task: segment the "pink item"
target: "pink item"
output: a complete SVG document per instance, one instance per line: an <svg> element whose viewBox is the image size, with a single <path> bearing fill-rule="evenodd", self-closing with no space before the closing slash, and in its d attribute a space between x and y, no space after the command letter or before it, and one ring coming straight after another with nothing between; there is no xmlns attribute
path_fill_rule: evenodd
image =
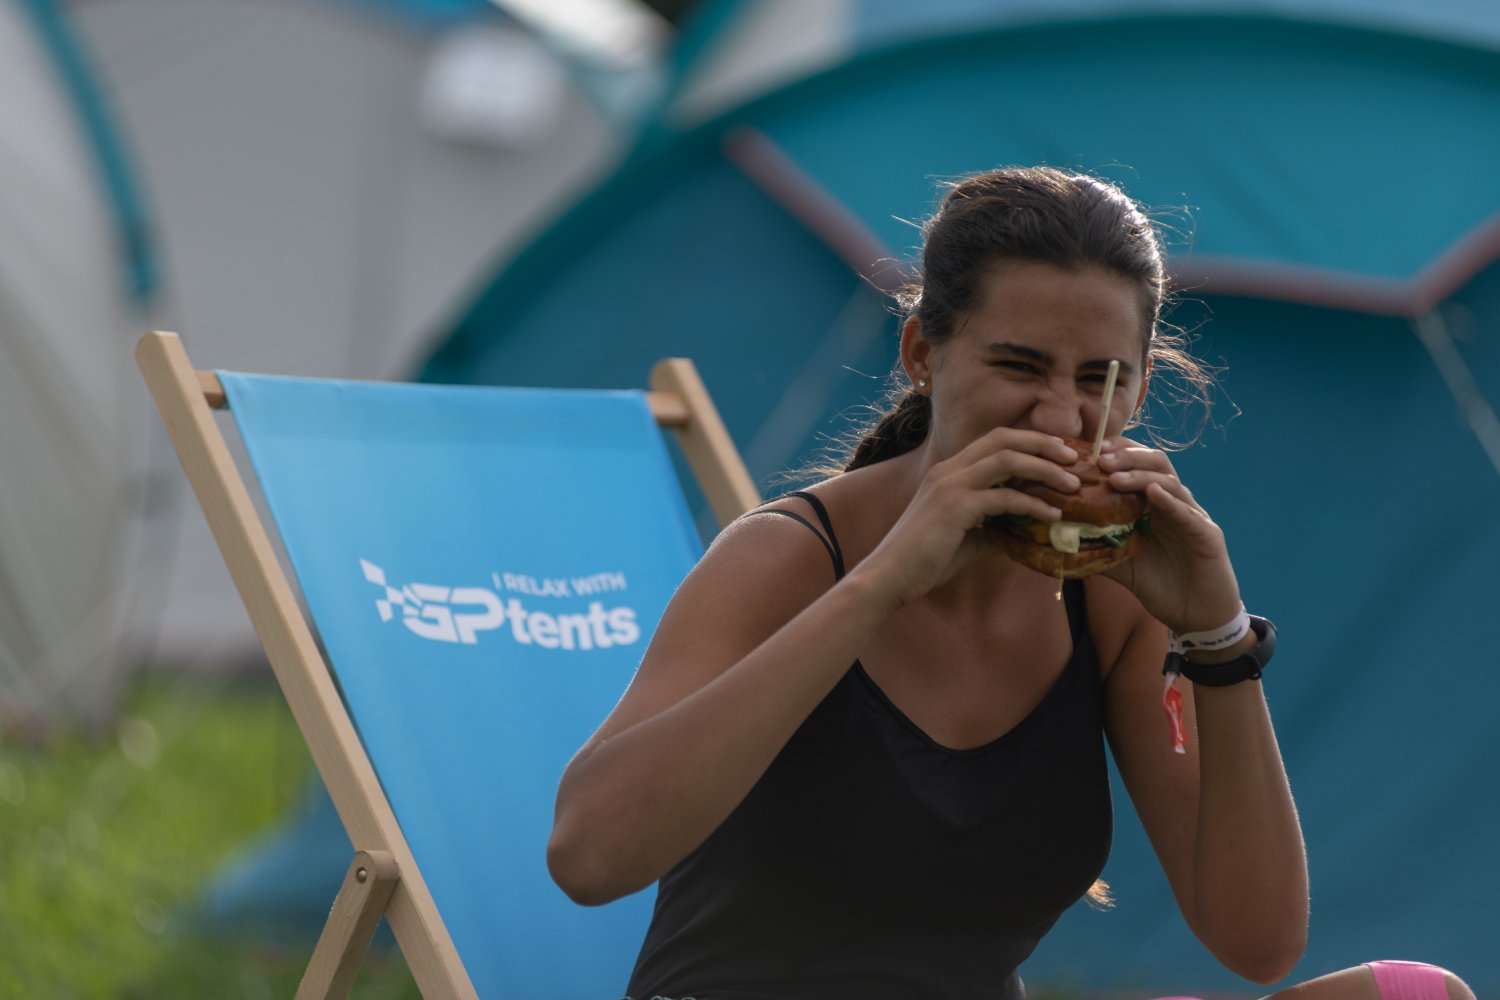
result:
<svg viewBox="0 0 1500 1000"><path fill-rule="evenodd" d="M1365 963L1371 970L1383 1000L1447 1000L1447 992L1443 969L1426 963L1394 960L1384 960Z"/></svg>
<svg viewBox="0 0 1500 1000"><path fill-rule="evenodd" d="M1168 717L1172 748L1176 753L1184 754L1187 736L1183 720L1183 697L1180 690L1175 685L1176 673L1167 673L1163 694L1163 704ZM1195 998L1160 998L1160 1000L1195 1000Z"/></svg>

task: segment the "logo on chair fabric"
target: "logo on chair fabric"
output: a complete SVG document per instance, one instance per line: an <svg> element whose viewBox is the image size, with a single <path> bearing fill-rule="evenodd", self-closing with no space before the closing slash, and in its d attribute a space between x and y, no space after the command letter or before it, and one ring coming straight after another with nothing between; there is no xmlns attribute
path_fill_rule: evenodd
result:
<svg viewBox="0 0 1500 1000"><path fill-rule="evenodd" d="M398 618L407 629L425 640L476 645L480 633L509 627L509 634L519 644L566 650L588 650L638 642L641 633L633 607L606 608L601 601L591 601L583 612L555 614L527 609L517 597L502 598L491 588L471 586L453 587L414 582L398 588L390 584L382 567L365 559L359 559L364 578L385 592L374 603L382 623ZM598 584L601 579L617 580L620 590L625 587L623 574L603 574L574 581L543 581L544 586L529 577L495 574L497 584L503 580L508 590L559 597L572 596Z"/></svg>

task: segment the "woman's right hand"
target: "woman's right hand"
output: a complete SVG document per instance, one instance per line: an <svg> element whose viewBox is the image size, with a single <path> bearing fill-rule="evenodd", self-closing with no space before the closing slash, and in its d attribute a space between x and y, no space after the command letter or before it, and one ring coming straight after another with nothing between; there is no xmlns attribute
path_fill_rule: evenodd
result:
<svg viewBox="0 0 1500 1000"><path fill-rule="evenodd" d="M929 467L911 502L884 539L853 572L877 577L899 605L914 601L951 579L983 549L983 523L987 518L1009 514L1028 516L1049 523L1060 520L1060 510L1041 499L1006 485L1013 481L1035 481L1067 494L1078 490L1080 480L1067 469L1078 461L1078 454L1060 438L1039 431L1002 427L989 431L952 456Z"/></svg>

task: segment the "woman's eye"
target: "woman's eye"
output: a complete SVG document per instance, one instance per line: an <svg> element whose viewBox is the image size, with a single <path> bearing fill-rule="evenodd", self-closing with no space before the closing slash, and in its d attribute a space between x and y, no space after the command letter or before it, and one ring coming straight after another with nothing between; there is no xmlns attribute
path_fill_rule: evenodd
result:
<svg viewBox="0 0 1500 1000"><path fill-rule="evenodd" d="M1001 361L996 363L996 366L1005 370L1019 373L1030 374L1034 374L1038 373L1038 369L1033 365L1026 362L1018 361Z"/></svg>

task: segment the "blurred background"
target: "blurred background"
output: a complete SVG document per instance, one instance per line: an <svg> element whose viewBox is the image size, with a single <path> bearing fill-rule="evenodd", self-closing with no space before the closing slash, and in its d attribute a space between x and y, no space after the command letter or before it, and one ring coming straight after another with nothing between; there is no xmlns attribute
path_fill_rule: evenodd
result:
<svg viewBox="0 0 1500 1000"><path fill-rule="evenodd" d="M1420 958L1460 971L1483 997L1500 998L1500 927L1487 890L1500 815L1496 566L1500 540L1500 8L1490 0L675 0L0 0L0 941L0 997L281 996L293 990L350 855L130 358L145 328L178 330L199 367L371 379L576 386L640 385L656 357L694 357L750 467L769 496L863 416L885 389L898 329L891 302L942 180L1007 163L1053 163L1117 180L1163 220L1181 293L1169 318L1223 374L1212 414L1175 410L1169 379L1151 416L1166 437L1198 437L1178 467L1228 533L1249 605L1279 622L1283 646L1266 680L1312 855L1314 925L1299 979L1373 958ZM1070 911L1022 972L1032 990L1065 994L1262 993L1219 969L1187 933L1122 794L1109 879L1118 906ZM387 939L355 987L361 997L415 995Z"/></svg>

